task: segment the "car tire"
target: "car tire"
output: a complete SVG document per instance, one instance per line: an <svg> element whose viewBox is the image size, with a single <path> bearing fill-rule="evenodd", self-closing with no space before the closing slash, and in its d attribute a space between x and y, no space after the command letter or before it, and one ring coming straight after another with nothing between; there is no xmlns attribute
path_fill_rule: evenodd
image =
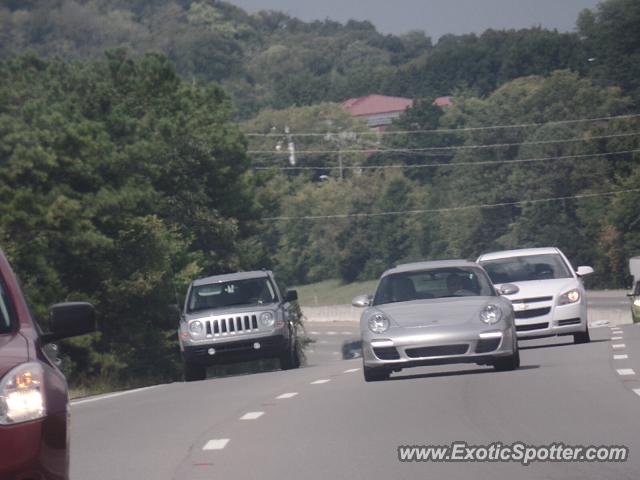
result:
<svg viewBox="0 0 640 480"><path fill-rule="evenodd" d="M183 367L184 373L184 378L185 382L201 381L206 379L206 366L189 363L185 362Z"/></svg>
<svg viewBox="0 0 640 480"><path fill-rule="evenodd" d="M288 347L280 356L280 366L282 370L288 370L298 368L300 365L300 359L298 351L298 345L296 340L292 347Z"/></svg>
<svg viewBox="0 0 640 480"><path fill-rule="evenodd" d="M385 368L376 368L368 367L363 365L363 371L365 382L383 381L388 379L390 375L390 371Z"/></svg>
<svg viewBox="0 0 640 480"><path fill-rule="evenodd" d="M575 333L573 336L574 336L574 343L577 344L582 344L589 343L591 339L590 340L590 335L588 327L584 332Z"/></svg>
<svg viewBox="0 0 640 480"><path fill-rule="evenodd" d="M520 358L519 349L516 340L513 354L507 357L501 357L496 359L494 365L494 369L497 371L510 371L517 370L520 366Z"/></svg>

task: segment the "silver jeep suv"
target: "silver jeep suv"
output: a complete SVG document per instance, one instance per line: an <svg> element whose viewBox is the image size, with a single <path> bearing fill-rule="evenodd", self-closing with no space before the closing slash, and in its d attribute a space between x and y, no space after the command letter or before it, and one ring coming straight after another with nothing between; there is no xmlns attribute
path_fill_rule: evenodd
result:
<svg viewBox="0 0 640 480"><path fill-rule="evenodd" d="M206 379L206 366L266 358L279 358L282 369L290 369L299 367L296 327L299 318L298 309L291 303L297 300L297 292L293 290L283 295L278 286L271 271L251 271L207 277L193 281L189 288L184 306L180 314L179 339L184 368L185 381L194 381Z"/></svg>

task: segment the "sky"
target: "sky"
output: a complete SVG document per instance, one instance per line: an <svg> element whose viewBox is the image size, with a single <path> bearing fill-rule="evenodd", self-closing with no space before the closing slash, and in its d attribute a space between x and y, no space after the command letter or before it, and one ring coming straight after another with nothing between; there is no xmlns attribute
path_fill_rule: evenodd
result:
<svg viewBox="0 0 640 480"><path fill-rule="evenodd" d="M343 22L349 19L369 20L383 33L401 34L413 30L422 30L434 40L447 33L459 34L472 32L479 33L489 28L500 29L523 28L537 26L564 31L573 31L579 12L585 8L594 8L600 0L340 0L226 0L251 12L261 10L278 10L306 21L327 18Z"/></svg>

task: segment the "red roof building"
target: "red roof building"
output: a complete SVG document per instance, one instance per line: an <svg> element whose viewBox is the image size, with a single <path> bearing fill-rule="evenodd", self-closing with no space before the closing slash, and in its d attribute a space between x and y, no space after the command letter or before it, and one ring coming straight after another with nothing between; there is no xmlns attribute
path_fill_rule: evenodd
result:
<svg viewBox="0 0 640 480"><path fill-rule="evenodd" d="M381 131L387 126L391 124L393 120L397 118L408 108L413 107L414 101L408 98L379 95L374 94L358 98L354 98L344 101L342 105L352 116L362 118L366 120L370 128ZM452 99L448 96L443 96L434 100L433 104L440 107L448 107L452 105Z"/></svg>
<svg viewBox="0 0 640 480"><path fill-rule="evenodd" d="M391 124L394 119L399 117L405 110L413 105L413 100L407 98L386 96L382 95L369 95L364 97L349 99L341 104L354 117L365 118L370 128L383 128Z"/></svg>

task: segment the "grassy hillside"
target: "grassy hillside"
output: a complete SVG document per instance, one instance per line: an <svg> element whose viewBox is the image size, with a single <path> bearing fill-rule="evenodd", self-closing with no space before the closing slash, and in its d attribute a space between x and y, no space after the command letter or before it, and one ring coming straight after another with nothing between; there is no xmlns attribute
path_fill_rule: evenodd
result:
<svg viewBox="0 0 640 480"><path fill-rule="evenodd" d="M350 304L353 297L362 294L369 293L373 293L377 284L377 280L371 281L357 282L345 284L336 279L332 279L316 283L290 288L298 290L300 305L305 306L335 305Z"/></svg>

